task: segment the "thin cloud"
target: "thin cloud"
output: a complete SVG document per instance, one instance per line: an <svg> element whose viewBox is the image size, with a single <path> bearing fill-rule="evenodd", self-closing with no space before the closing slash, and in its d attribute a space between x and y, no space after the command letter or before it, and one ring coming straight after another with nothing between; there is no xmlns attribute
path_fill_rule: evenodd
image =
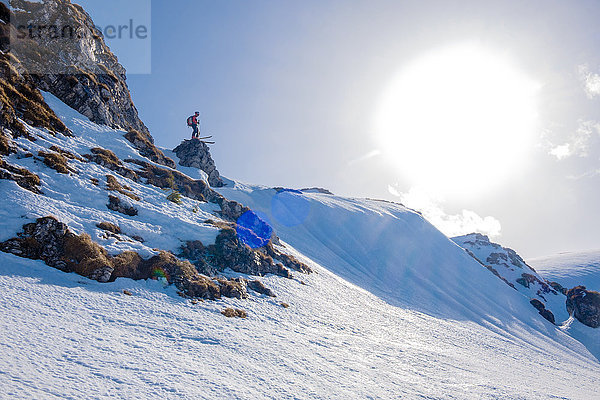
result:
<svg viewBox="0 0 600 400"><path fill-rule="evenodd" d="M584 86L584 90L589 98L592 99L600 94L600 75L592 72L589 70L589 66L587 64L583 64L578 67L579 77L582 82Z"/></svg>
<svg viewBox="0 0 600 400"><path fill-rule="evenodd" d="M349 161L347 164L349 166L359 163L378 156L381 155L381 151L376 149L369 152L355 159Z"/></svg>
<svg viewBox="0 0 600 400"><path fill-rule="evenodd" d="M598 121L590 120L580 120L577 129L567 138L563 140L561 144L557 144L550 141L548 143L548 153L559 160L563 160L572 156L575 156L583 158L589 156L592 140L600 135L600 124Z"/></svg>
<svg viewBox="0 0 600 400"><path fill-rule="evenodd" d="M491 237L498 237L501 233L501 222L492 216L481 217L476 212L469 210L463 210L458 214L447 214L442 207L442 201L433 198L425 192L416 188L412 188L406 193L399 191L395 185L389 185L388 190L391 194L400 197L402 204L413 209L420 211L426 219L448 237L458 236L476 232L485 234Z"/></svg>

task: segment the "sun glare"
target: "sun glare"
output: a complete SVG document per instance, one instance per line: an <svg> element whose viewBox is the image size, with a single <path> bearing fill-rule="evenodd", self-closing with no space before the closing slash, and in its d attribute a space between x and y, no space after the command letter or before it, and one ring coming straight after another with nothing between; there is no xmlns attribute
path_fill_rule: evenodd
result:
<svg viewBox="0 0 600 400"><path fill-rule="evenodd" d="M422 56L405 67L391 83L384 94L375 118L375 129L382 148L407 183L427 189L440 195L455 197L474 196L483 193L513 175L531 150L535 134L537 117L536 104L537 84L522 73L508 58L475 45L470 44L445 48Z"/></svg>

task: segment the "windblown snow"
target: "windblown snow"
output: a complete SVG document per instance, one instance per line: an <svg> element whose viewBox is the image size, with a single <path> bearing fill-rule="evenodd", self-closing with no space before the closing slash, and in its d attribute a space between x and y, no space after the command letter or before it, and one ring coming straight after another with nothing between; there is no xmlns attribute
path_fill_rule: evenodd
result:
<svg viewBox="0 0 600 400"><path fill-rule="evenodd" d="M123 279L105 284L55 270L40 262L0 253L0 398L161 398L320 399L324 398L591 399L597 397L600 363L579 341L539 316L527 297L506 285L416 213L398 204L373 200L344 198L322 193L272 189L229 181L229 186L218 191L229 199L237 200L265 216L291 252L316 271L309 275L297 274L293 280L270 275L260 279L278 295L274 298L254 294L247 300L226 299L193 303L158 282ZM202 221L214 217L215 205L185 199L181 205L168 201L163 190L116 176L141 198L138 216L129 217L106 209L105 175L113 173L94 163L70 161L77 173L62 175L29 157L16 155L8 160L37 173L43 181L43 194L33 195L10 181L0 181L3 200L0 241L15 236L24 224L42 216L53 215L78 233L85 232L113 253L131 249L150 256L157 248L176 251L183 241L193 238L210 245L219 231ZM55 145L80 156L96 146L111 150L121 158L144 158L115 130L94 124L46 93L47 101L76 136L71 138L30 128L39 140L18 142L33 153ZM108 237L94 225L100 220L117 223L123 228L122 238ZM248 319L227 319L219 312L229 305L248 311ZM177 168L195 178L203 177L198 171ZM91 177L102 183L94 186ZM141 235L143 243L132 238Z"/></svg>

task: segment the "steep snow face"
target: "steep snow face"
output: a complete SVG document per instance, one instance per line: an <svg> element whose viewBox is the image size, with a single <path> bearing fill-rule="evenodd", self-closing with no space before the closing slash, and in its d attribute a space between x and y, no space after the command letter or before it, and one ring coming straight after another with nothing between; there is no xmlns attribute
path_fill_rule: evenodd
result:
<svg viewBox="0 0 600 400"><path fill-rule="evenodd" d="M4 203L0 211L2 225L0 232L0 241L14 237L24 224L31 222L37 218L52 215L68 225L76 234L87 233L111 253L115 254L132 249L145 257L156 253L153 249L169 250L176 253L185 240L199 240L206 244L213 244L219 231L216 227L203 222L208 219L218 219L213 213L220 208L216 204L200 202L183 197L180 205L167 199L168 191L126 179L105 167L84 160L82 156L90 153L92 148L99 147L113 151L122 161L129 158L148 161L122 136L125 132L92 123L85 117L71 109L51 94L45 93L46 101L61 119L74 133L73 138L58 134L54 136L38 129L26 127L38 139L34 142L21 138L16 140L20 152L5 158L10 163L27 169L41 177L43 194L34 194L16 185L14 181L0 180L0 192ZM67 174L61 174L45 165L37 155L39 151L52 152L52 146L68 151L79 159L68 160L68 165L74 172ZM119 197L122 201L138 210L137 216L129 216L107 209L109 195ZM122 185L131 189L130 193L140 198L136 201L115 191L107 191L107 175L111 175ZM101 222L108 222L121 226L122 235L111 235L95 226ZM133 164L128 164L129 168L135 169Z"/></svg>
<svg viewBox="0 0 600 400"><path fill-rule="evenodd" d="M325 194L272 189L235 183L235 187L219 189L220 193L261 212L273 225L281 238L334 273L396 305L421 311L447 318L481 320L504 310L497 304L506 302L507 307L522 310L531 308L514 290L503 284L462 249L448 239L418 214L398 204L374 200L342 198Z"/></svg>
<svg viewBox="0 0 600 400"><path fill-rule="evenodd" d="M424 313L438 318L474 322L498 332L506 332L527 341L529 336L535 332L542 332L553 340L565 344L571 341L564 331L542 318L529 302L530 299L504 283L461 248L438 231L418 214L398 204L374 200L342 198L326 194L309 193L293 190L278 190L236 183L233 187L218 189L225 196L239 201L262 213L271 222L281 238L334 274L379 297L391 305Z"/></svg>
<svg viewBox="0 0 600 400"><path fill-rule="evenodd" d="M549 279L557 282L567 288L571 288L580 285L586 286L589 290L600 291L600 251L589 251L591 252L573 253L566 253L550 256L531 259L527 261L538 270L543 275Z"/></svg>
<svg viewBox="0 0 600 400"><path fill-rule="evenodd" d="M552 312L558 325L569 318L565 305L566 297L550 286L548 281L531 267L513 250L491 242L487 236L475 233L453 238L454 242L471 252L480 262L496 274L508 284L530 299L537 299L543 302L546 308Z"/></svg>

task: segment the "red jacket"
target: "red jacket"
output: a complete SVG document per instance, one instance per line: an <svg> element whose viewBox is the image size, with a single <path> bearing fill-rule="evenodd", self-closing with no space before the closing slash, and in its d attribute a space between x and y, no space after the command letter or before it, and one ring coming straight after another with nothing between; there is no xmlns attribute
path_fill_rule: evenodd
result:
<svg viewBox="0 0 600 400"><path fill-rule="evenodd" d="M193 116L188 117L187 124L188 122L188 126L194 125L198 125L198 117L195 115L191 115Z"/></svg>

